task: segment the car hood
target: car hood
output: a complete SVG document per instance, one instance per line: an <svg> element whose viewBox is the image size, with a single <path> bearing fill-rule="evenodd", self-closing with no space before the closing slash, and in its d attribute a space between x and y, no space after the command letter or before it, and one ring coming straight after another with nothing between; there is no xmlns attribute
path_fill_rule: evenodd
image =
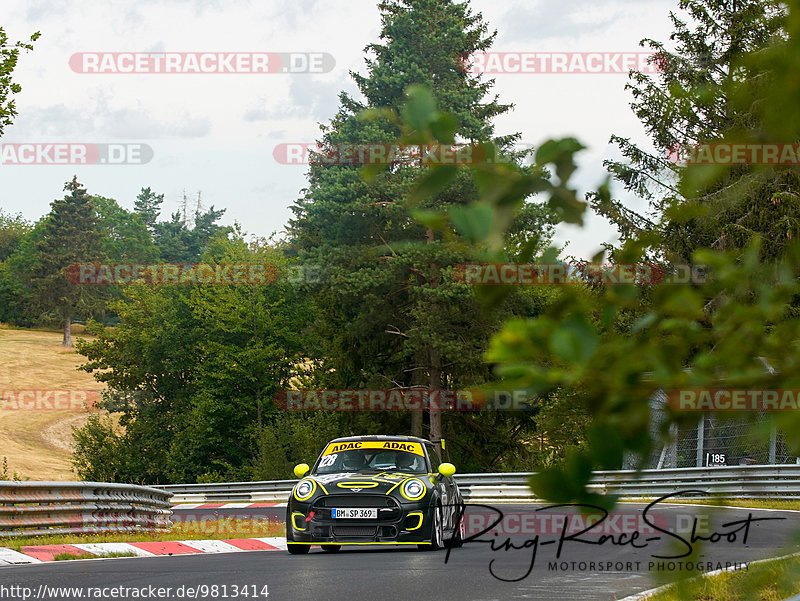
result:
<svg viewBox="0 0 800 601"><path fill-rule="evenodd" d="M307 478L313 480L323 487L329 495L358 493L359 494L386 494L393 489L399 491L399 484L409 478L415 477L421 480L426 486L430 486L429 474L414 474L391 471L377 474L365 474L349 472L308 476Z"/></svg>

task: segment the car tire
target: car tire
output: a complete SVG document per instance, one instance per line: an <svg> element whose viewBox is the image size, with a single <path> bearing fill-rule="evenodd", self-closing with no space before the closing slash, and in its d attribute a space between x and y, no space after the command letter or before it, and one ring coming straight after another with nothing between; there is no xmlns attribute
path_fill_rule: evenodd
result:
<svg viewBox="0 0 800 601"><path fill-rule="evenodd" d="M460 548L463 544L464 525L463 518L459 525L459 527L454 530L453 534L450 538L445 541L445 546L448 548Z"/></svg>
<svg viewBox="0 0 800 601"><path fill-rule="evenodd" d="M321 547L323 551L330 553L335 553L340 551L341 547L341 545L333 544L322 544Z"/></svg>
<svg viewBox="0 0 800 601"><path fill-rule="evenodd" d="M462 500L456 514L460 513L460 516L457 515L458 521L458 527L454 529L452 536L444 543L447 548L458 548L462 547L464 537L466 533L466 520L464 511L465 507Z"/></svg>
<svg viewBox="0 0 800 601"><path fill-rule="evenodd" d="M303 544L295 544L290 541L287 541L287 549L289 554L296 555L303 555L308 554L311 545Z"/></svg>
<svg viewBox="0 0 800 601"><path fill-rule="evenodd" d="M442 509L441 504L437 501L433 513L433 523L431 527L431 538L429 544L418 545L418 548L423 550L436 551L444 547L443 524Z"/></svg>

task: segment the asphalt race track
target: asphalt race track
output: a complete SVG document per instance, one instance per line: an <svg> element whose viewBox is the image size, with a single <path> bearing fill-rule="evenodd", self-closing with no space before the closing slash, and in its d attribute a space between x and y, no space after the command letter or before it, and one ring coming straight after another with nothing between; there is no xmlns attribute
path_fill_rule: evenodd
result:
<svg viewBox="0 0 800 601"><path fill-rule="evenodd" d="M180 587L227 586L227 598L233 598L232 587L249 585L250 600L262 598L265 584L271 601L358 601L363 599L395 601L450 600L477 601L523 599L560 600L613 600L659 585L652 562L700 561L713 570L726 562L739 564L795 551L791 532L800 530L800 513L663 505L650 509L650 521L669 530L677 527L681 536L689 539L694 518L707 525L706 536L717 533L714 544L706 543L696 558L654 559L652 555L681 555L688 547L672 536L640 526L644 505L622 504L606 520L604 533L614 534L614 540L599 544L600 536L587 532L579 537L587 542L565 539L559 560L555 558L562 530L555 520L563 508L537 512L538 505L497 505L506 516L502 523L503 533L493 537L489 532L478 537L495 543L470 542L452 552L446 565L446 551L427 552L411 547L345 547L337 554L327 554L314 547L308 555L292 556L282 551L58 562L0 569L0 586L20 585L38 591L41 584L56 587L173 587L169 599L189 597L184 587L183 597L175 591ZM469 507L465 523L474 536L496 515L485 508ZM283 508L214 510L220 515L259 516L283 516ZM211 590L197 590L192 598L224 598L221 587L215 596ZM747 522L748 513L755 519L785 518L778 520ZM630 542L631 538L642 549L612 542ZM79 597L48 595L48 599L75 599ZM535 564L531 569L533 549L537 549ZM178 513L196 513L209 510L190 510ZM509 541L517 548L511 549L503 541ZM747 529L747 543L742 541Z"/></svg>

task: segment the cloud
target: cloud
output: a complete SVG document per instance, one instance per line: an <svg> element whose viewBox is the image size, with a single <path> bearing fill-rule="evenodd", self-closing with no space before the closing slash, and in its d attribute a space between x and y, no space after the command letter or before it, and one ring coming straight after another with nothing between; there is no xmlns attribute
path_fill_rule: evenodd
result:
<svg viewBox="0 0 800 601"><path fill-rule="evenodd" d="M294 29L301 28L306 25L312 14L319 4L319 0L294 0L293 2L285 4L273 13L273 18L279 19L285 22L288 27Z"/></svg>
<svg viewBox="0 0 800 601"><path fill-rule="evenodd" d="M21 60L13 76L24 88L17 98L18 117L0 142L131 141L150 143L159 150L152 162L133 168L126 166L91 167L81 172L94 192L131 202L143 183L178 194L186 182L205 191L217 190L231 217L241 218L252 232L280 230L291 215L287 206L307 184L305 168L276 164L271 153L278 142L313 141L319 137L318 123L327 123L339 108L338 92L347 91L359 97L347 69L365 73L363 47L379 40L379 0L352 0L342 3L301 0L285 3L256 0L138 0L134 2L98 2L94 0L0 0L6 13L2 24L13 41L40 29L43 36ZM592 75L584 77L499 75L494 90L504 102L516 102L516 110L497 119L498 132L522 132L523 141L538 143L549 137L577 135L594 153L582 163L576 181L589 190L604 174L601 162L612 131L646 143L647 136L630 109L625 75ZM472 11L483 13L490 27L499 29L495 51L637 51L640 38L667 39L671 28L666 15L679 4L674 0L568 0L471 0ZM75 74L67 64L72 53L87 51L169 51L233 51L328 52L337 60L335 70L324 74L227 75L170 77L159 75L112 76ZM32 167L3 167L4 207L34 220L48 210L48 201L72 175L73 167L43 166L31 178ZM586 231L572 234L574 251L590 253L614 232L593 223Z"/></svg>
<svg viewBox="0 0 800 601"><path fill-rule="evenodd" d="M69 9L70 4L68 0L29 0L25 13L27 21L36 22L41 21L47 17L51 17L57 15L66 14Z"/></svg>
<svg viewBox="0 0 800 601"><path fill-rule="evenodd" d="M531 3L517 4L508 10L497 24L498 33L498 43L512 42L517 43L523 41L528 44L548 39L559 38L574 38L614 31L621 21L631 18L638 19L643 15L660 13L666 15L671 8L675 8L673 0L650 0L646 3L636 0L613 0L604 4L603 9L599 10L596 0L571 0L567 2L555 2L551 0L539 0Z"/></svg>
<svg viewBox="0 0 800 601"><path fill-rule="evenodd" d="M271 98L269 105L267 99L263 97L259 98L257 105L245 110L242 118L247 122L253 122L277 120L295 117L300 117L318 122L326 122L334 116L339 106L338 96L342 90L351 91L355 90L355 85L347 74L341 73L336 79L328 80L310 75L298 75L293 77L289 83L288 98L284 101L277 103Z"/></svg>
<svg viewBox="0 0 800 601"><path fill-rule="evenodd" d="M197 138L207 136L211 130L211 123L209 119L184 115L174 120L168 121L157 119L147 110L130 108L108 109L105 102L99 102L93 110L71 108L63 104L28 109L19 116L8 137L19 139L41 139L45 137L76 140L99 139L146 139L169 138Z"/></svg>

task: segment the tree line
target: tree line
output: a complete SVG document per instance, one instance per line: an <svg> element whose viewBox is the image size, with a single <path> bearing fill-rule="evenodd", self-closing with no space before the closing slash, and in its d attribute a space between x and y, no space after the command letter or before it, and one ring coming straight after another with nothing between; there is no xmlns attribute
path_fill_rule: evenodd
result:
<svg viewBox="0 0 800 601"><path fill-rule="evenodd" d="M210 240L217 235L225 235L231 228L218 224L225 210L196 210L192 224L179 212L172 213L170 220L159 221L164 195L153 192L149 187L143 188L135 200L133 212L121 207L116 200L89 194L76 177L64 185L65 196L51 202L51 211L35 223L29 223L20 216L0 211L0 321L19 326L59 324L64 330L63 346L72 346L70 326L73 320L115 319L108 311L108 304L120 296L120 290L107 290L94 286L77 286L69 279L67 271L71 265L106 263L191 263L199 260Z"/></svg>
<svg viewBox="0 0 800 601"><path fill-rule="evenodd" d="M47 217L34 226L7 214L0 229L0 293L4 297L2 320L27 325L47 314L66 322L78 316L90 318L91 339L77 343L86 369L110 388L104 404L119 420L96 416L77 434L76 469L86 479L155 483L286 477L293 463L313 458L326 438L358 433L408 433L448 441L443 453L464 471L543 470L536 490L555 500L595 499L585 488L592 467L618 468L626 452L644 458L651 450L649 395L659 386L677 386L691 365L695 386L754 371L750 363L761 355L780 365L775 344L793 339L795 297L789 284L774 285L778 265L791 258L797 223L797 168L746 165L699 167L680 165L668 157L677 148L718 141L798 140L791 94L778 95L772 87L792 85L784 73L795 46L784 3L744 0L731 5L713 0L680 0L688 19L673 14L672 44L647 39L660 73L631 75L632 108L650 136L653 150L643 150L622 136L612 136L625 160L606 162L609 177L650 204L640 215L613 197L608 181L585 197L569 186L582 145L575 139L545 141L532 154L514 150L519 133L496 133L492 121L513 108L492 95L492 82L464 67L467 56L490 49L496 35L468 5L432 0L381 1L381 42L367 46L366 74L353 74L360 96L341 95L338 113L325 125L285 239L260 238L217 225L219 211L196 216L193 230L178 215L159 223L158 196L144 188L132 213L108 199L91 198L75 179ZM452 277L456 265L471 262L553 262L560 254L552 245L553 227L560 222L582 224L586 210L594 210L618 226L621 242L594 259L671 266L694 262L716 266L721 273L708 285L654 286L470 287ZM283 271L312 266L321 279L281 278L269 286L112 286L103 298L81 298L94 292L59 291L58 270L95 252L99 243L108 258L132 261L150 251L154 260L190 262L270 262ZM532 402L513 411L458 412L286 412L272 401L285 389L473 389L523 390ZM342 145L480 143L505 159L469 166L332 164L324 158ZM761 268L768 271L774 297L764 300ZM674 415L669 419L686 424L698 416Z"/></svg>

